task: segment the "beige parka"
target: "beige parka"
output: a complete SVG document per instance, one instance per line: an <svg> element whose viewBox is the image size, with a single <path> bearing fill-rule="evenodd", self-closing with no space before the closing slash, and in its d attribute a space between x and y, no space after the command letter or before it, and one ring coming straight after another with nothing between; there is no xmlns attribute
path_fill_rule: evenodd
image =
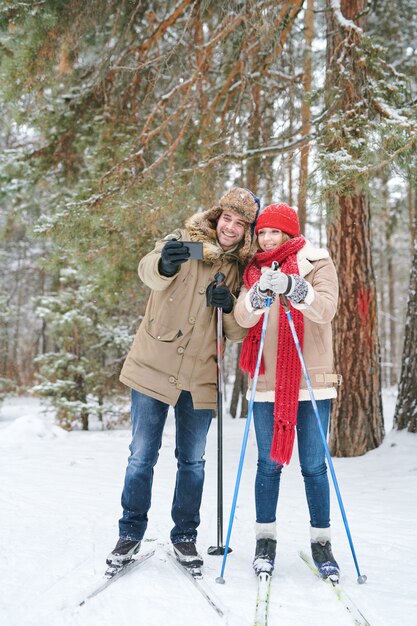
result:
<svg viewBox="0 0 417 626"><path fill-rule="evenodd" d="M234 188L220 200L219 206L191 217L186 223L186 229L179 229L156 244L154 249L140 261L138 271L140 278L151 290L145 313L121 372L120 379L126 385L170 405L175 405L182 390L190 391L195 409L216 409L217 387L217 309L206 305L206 289L217 273L222 272L225 276L225 282L233 294L237 295L241 284L244 265L252 253L249 223L255 219L256 205L248 191L239 189L238 199L243 201L244 216L248 223L244 238L235 251L225 252L216 241L216 223L223 209L227 207L221 204L234 202L237 196ZM177 273L171 277L160 275L158 267L162 249L168 239L203 241L204 260L191 260L183 263ZM232 341L243 341L247 331L237 324L233 312L223 315L223 332L225 337ZM237 212L241 207L229 205Z"/></svg>
<svg viewBox="0 0 417 626"><path fill-rule="evenodd" d="M304 318L304 337L303 354L316 400L336 397L336 387L341 381L341 377L334 372L331 321L336 313L338 298L338 279L334 265L325 249L315 248L309 241L296 255L300 274L310 285L305 302L292 305L303 312ZM265 374L258 377L255 400L274 403L276 362L276 358L279 339L279 302L278 298L271 305L265 339L263 352ZM255 310L251 307L247 289L242 287L235 311L235 318L242 327L249 328L256 324L264 309ZM309 400L305 378L301 375L299 400Z"/></svg>

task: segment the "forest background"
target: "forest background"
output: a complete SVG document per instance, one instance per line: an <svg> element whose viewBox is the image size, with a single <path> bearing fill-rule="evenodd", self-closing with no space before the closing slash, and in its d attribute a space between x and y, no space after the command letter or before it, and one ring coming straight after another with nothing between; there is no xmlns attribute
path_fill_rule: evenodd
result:
<svg viewBox="0 0 417 626"><path fill-rule="evenodd" d="M344 377L333 410L329 447L336 456L356 456L380 445L384 436L381 387L399 388L394 425L417 433L417 0L232 0L226 3L213 0L3 0L0 4L0 266L0 396L29 392L51 397L61 427L87 429L98 420L107 429L126 421L126 392L118 382L118 374L143 313L149 291L137 279L137 261L153 247L154 241L180 225L189 214L211 207L232 184L251 188L261 199L262 206L276 200L298 207L302 231L316 244L328 246L340 277L340 305L334 324L336 370ZM238 348L229 346L225 357L226 383L233 387L230 414L245 416L244 379L236 366Z"/></svg>

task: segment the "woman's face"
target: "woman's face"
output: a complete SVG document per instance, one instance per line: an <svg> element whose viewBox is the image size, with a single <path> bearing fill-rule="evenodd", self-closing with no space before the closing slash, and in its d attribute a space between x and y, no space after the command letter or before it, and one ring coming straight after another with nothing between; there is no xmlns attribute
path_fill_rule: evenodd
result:
<svg viewBox="0 0 417 626"><path fill-rule="evenodd" d="M259 246L262 251L269 251L279 247L287 238L287 236L281 230L273 228L266 227L259 230L257 234L258 242Z"/></svg>

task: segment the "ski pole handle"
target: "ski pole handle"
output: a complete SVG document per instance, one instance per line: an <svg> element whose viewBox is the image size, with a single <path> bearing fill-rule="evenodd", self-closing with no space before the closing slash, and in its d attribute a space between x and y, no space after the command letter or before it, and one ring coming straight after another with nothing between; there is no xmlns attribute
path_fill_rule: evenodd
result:
<svg viewBox="0 0 417 626"><path fill-rule="evenodd" d="M286 296L282 294L279 296L281 297L281 301L285 311L290 311L288 300L287 296ZM279 265L277 261L273 261L271 265L271 269L275 271L279 269ZM272 295L270 291L268 295Z"/></svg>
<svg viewBox="0 0 417 626"><path fill-rule="evenodd" d="M214 278L215 282L216 280L217 285L219 285L225 281L225 275L221 272L217 272Z"/></svg>
<svg viewBox="0 0 417 626"><path fill-rule="evenodd" d="M273 261L271 265L271 269L275 271L278 269L279 269L279 265L277 261ZM272 290L267 290L267 294L269 298L271 298L273 294Z"/></svg>

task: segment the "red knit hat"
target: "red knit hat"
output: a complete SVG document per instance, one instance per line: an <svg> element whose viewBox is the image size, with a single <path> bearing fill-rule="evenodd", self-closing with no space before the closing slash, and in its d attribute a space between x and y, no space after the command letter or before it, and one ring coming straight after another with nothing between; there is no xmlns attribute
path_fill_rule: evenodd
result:
<svg viewBox="0 0 417 626"><path fill-rule="evenodd" d="M255 229L256 235L261 228L275 228L295 237L300 235L300 230L297 212L290 206L284 203L270 204L261 212L256 221Z"/></svg>

